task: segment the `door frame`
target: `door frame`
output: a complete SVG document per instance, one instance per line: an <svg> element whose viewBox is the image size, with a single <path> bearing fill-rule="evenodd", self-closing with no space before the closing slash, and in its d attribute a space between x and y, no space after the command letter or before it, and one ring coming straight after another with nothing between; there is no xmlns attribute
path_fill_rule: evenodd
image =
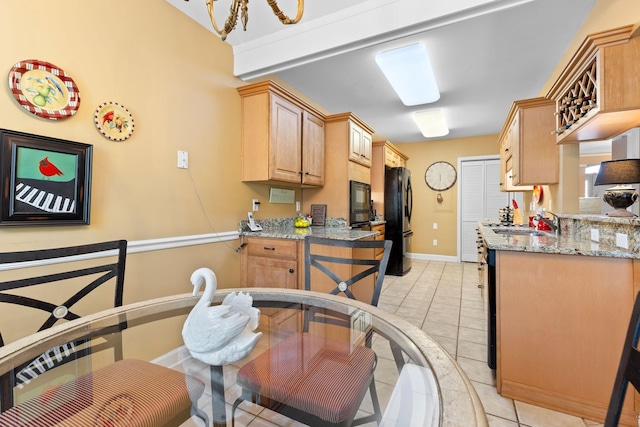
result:
<svg viewBox="0 0 640 427"><path fill-rule="evenodd" d="M461 197L461 185L457 185L457 251L456 257L458 262L461 262L462 239L461 208L462 204ZM459 172L459 184L462 180L462 162L472 161L495 160L500 160L500 154L491 154L493 155L476 156L462 157L458 157L457 168Z"/></svg>

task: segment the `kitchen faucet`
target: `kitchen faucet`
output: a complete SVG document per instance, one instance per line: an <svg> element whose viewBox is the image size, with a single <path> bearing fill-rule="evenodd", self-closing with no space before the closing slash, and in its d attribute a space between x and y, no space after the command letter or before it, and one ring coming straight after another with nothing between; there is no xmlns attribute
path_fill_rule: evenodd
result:
<svg viewBox="0 0 640 427"><path fill-rule="evenodd" d="M555 214L551 212L546 212L551 215L552 215L553 219L554 220L550 221L538 213L535 217L536 220L541 221L547 225L554 231L555 235L559 235L561 231L560 226L560 221L559 217Z"/></svg>

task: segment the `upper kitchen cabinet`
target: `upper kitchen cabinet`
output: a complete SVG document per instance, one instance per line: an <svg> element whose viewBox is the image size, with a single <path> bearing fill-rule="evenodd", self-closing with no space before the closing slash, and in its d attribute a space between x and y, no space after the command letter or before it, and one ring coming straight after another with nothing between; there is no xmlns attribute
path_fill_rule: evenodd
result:
<svg viewBox="0 0 640 427"><path fill-rule="evenodd" d="M327 216L339 218L349 218L349 181L352 180L371 184L371 137L374 133L373 129L351 112L326 116L325 121L325 161L331 171L325 175L323 188L312 188L305 190L304 199L302 208L304 212L311 212L311 204L327 204ZM362 144L363 140L369 148L361 152L368 153L368 162L364 160L367 156L358 156L357 162L353 157L354 145Z"/></svg>
<svg viewBox="0 0 640 427"><path fill-rule="evenodd" d="M640 125L640 75L637 70L640 59L640 37L631 25L589 35L582 44L549 92L547 97L554 100L556 104L556 127L558 143L566 143L607 139Z"/></svg>
<svg viewBox="0 0 640 427"><path fill-rule="evenodd" d="M525 100L520 100L513 103L499 137L501 173L500 186L500 191L516 191L531 190L533 185L557 183L559 178L559 156L554 133L554 121L555 101L544 98L534 98Z"/></svg>
<svg viewBox="0 0 640 427"><path fill-rule="evenodd" d="M394 145L388 141L375 141L373 143L372 166L376 166L384 170L385 166L392 167L406 167L407 156L403 153Z"/></svg>
<svg viewBox="0 0 640 427"><path fill-rule="evenodd" d="M267 81L238 88L241 97L242 113L242 160L243 164L242 179L246 182L264 182L285 183L306 186L324 186L325 130L324 114L296 97L274 82Z"/></svg>
<svg viewBox="0 0 640 427"><path fill-rule="evenodd" d="M375 141L373 143L371 173L371 184L373 203L374 209L378 212L384 213L384 201L385 171L386 167L394 168L395 167L405 167L408 157L403 153L394 145L388 141Z"/></svg>
<svg viewBox="0 0 640 427"><path fill-rule="evenodd" d="M339 123L343 123L347 126L349 149L349 160L363 165L367 167L371 167L372 143L372 136L375 131L353 113L347 112L326 117L327 123L332 122Z"/></svg>

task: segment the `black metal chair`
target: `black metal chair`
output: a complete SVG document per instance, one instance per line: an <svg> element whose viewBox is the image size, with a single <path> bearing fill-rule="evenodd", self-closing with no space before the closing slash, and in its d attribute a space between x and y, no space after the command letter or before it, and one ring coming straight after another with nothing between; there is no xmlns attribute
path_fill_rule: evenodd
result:
<svg viewBox="0 0 640 427"><path fill-rule="evenodd" d="M640 352L637 348L640 335L640 291L636 297L632 313L623 348L620 362L614 384L611 397L606 416L604 426L607 427L614 427L618 425L621 416L624 399L628 385L630 382L636 390L640 392Z"/></svg>
<svg viewBox="0 0 640 427"><path fill-rule="evenodd" d="M147 419L162 420L155 412L162 411L162 417L170 418L167 425L178 425L194 414L209 425L207 414L197 408L197 401L204 392L204 383L193 377L152 363L123 358L122 331L128 327L125 319L117 325L89 331L80 338L51 349L29 362L15 367L0 377L0 419L11 422L24 411L39 415L29 425L48 426L80 411L98 411L102 405L124 394L149 394L149 387L161 385L170 388L164 399L143 399L136 402L138 414L137 422L145 423ZM127 248L127 240L120 240L61 248L4 253L0 253L0 266L22 269L14 274L13 280L0 282L0 302L31 309L24 319L43 319L36 331L41 331L51 327L61 320L74 320L91 313L84 313L79 302L89 295L95 295L94 299L104 297L106 290L110 296L109 286L113 288L113 304L107 303L102 309L122 306ZM15 392L52 369L104 350L113 350L113 363L67 382L60 386L60 391L82 389L84 398L71 400L58 408L51 409L38 404L37 396L15 406ZM29 276L32 267L38 269L40 264L47 265L47 274ZM27 287L33 287L28 296L20 291ZM5 337L0 332L0 347L5 346ZM56 297L38 299L40 294L52 295ZM59 297L59 302L50 302ZM100 288L105 291L93 292Z"/></svg>
<svg viewBox="0 0 640 427"><path fill-rule="evenodd" d="M311 328L312 322L320 322L324 325L338 325L352 327L351 318L324 311L311 311L307 308L304 313L304 322L302 332L291 335L244 365L237 373L236 382L242 389L241 395L234 403L232 409L232 421L238 405L244 401L250 401L306 424L314 426L350 426L374 421L380 423L381 415L374 379L377 356L371 348L371 328L364 325L364 345L354 345L350 342L314 334ZM356 295L366 295L366 301L375 306L378 302L393 242L380 240L350 241L307 236L305 240L305 289L329 293L334 295L343 294L350 299L357 299ZM356 414L368 390L370 392L374 413L355 420ZM363 280L373 276L373 280Z"/></svg>
<svg viewBox="0 0 640 427"><path fill-rule="evenodd" d="M29 268L25 274L16 274L22 278L0 282L0 302L26 307L38 311L43 320L37 331L48 329L61 320L72 320L80 318L74 307L78 302L101 286L113 285L113 308L123 305L123 294L127 244L127 240L118 240L70 247L5 253L0 253L0 267L12 264L17 268ZM52 368L85 356L98 347L85 345L92 338L89 336L48 351L29 363L17 366L11 372L0 377L0 390L2 394L0 401L0 411L4 411L14 405L14 388L22 386ZM121 323L115 331L95 331L94 336L100 335L105 340L99 348L113 347L115 360L122 360L122 345L120 334L111 334L126 328L126 323ZM51 295L50 286L57 286L56 295L67 295L66 299L55 303L29 296L19 295L20 290L29 287L35 287L32 295L42 294L45 286L49 288L45 294ZM40 264L53 264L57 262L59 267L50 267L56 271L46 275L23 277ZM0 331L0 347L5 345L5 338ZM38 314L30 310L29 318L37 318ZM0 330L10 325L4 324ZM81 267L77 262L83 263Z"/></svg>

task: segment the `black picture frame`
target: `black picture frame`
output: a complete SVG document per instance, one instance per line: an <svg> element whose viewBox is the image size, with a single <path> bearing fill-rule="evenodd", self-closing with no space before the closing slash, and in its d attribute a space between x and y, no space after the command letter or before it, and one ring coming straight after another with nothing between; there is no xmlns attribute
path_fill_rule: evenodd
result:
<svg viewBox="0 0 640 427"><path fill-rule="evenodd" d="M0 191L0 227L10 226L65 225L88 225L90 221L90 205L92 162L92 145L4 129L0 129Z"/></svg>

